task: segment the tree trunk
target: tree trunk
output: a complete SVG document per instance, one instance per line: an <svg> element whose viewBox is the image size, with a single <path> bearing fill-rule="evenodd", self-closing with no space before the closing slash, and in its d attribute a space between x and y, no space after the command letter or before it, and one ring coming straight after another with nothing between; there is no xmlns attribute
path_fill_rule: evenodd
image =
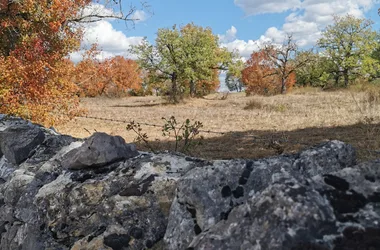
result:
<svg viewBox="0 0 380 250"><path fill-rule="evenodd" d="M192 79L190 82L190 96L193 97L196 95L196 88L195 83Z"/></svg>
<svg viewBox="0 0 380 250"><path fill-rule="evenodd" d="M242 92L243 90L243 83L239 80L238 82L238 86L239 92Z"/></svg>
<svg viewBox="0 0 380 250"><path fill-rule="evenodd" d="M171 100L173 103L177 103L178 101L177 97L178 98L177 94L178 96L177 89L177 74L175 72L172 74L171 81L172 85L172 89L170 95L171 93Z"/></svg>
<svg viewBox="0 0 380 250"><path fill-rule="evenodd" d="M340 75L338 74L334 77L335 81L335 86L338 86L339 82Z"/></svg>
<svg viewBox="0 0 380 250"><path fill-rule="evenodd" d="M282 81L281 90L281 94L286 94L287 89L286 88L286 79L283 78Z"/></svg>
<svg viewBox="0 0 380 250"><path fill-rule="evenodd" d="M345 87L348 87L349 81L349 74L348 69L346 69L343 71L344 81Z"/></svg>

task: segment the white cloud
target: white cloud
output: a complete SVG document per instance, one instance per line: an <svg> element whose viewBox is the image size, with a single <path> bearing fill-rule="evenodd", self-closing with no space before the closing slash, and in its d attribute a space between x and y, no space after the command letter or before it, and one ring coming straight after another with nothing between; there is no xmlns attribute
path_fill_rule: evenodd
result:
<svg viewBox="0 0 380 250"><path fill-rule="evenodd" d="M107 51L115 52L128 50L130 47L130 45L136 45L140 43L143 37L128 37L121 31L115 30L110 22L104 20L88 25L85 29L84 34L85 36L83 41L83 45L87 46L94 43L98 43L99 47Z"/></svg>
<svg viewBox="0 0 380 250"><path fill-rule="evenodd" d="M121 31L115 30L111 23L105 20L102 20L97 22L87 24L84 29L84 37L82 42L82 46L83 50L75 53L71 54L70 58L75 62L77 62L81 60L84 49L88 49L92 44L97 43L98 47L101 51L100 55L97 58L101 60L119 55L121 55L130 58L135 58L128 53L128 49L133 45L139 44L143 39L143 37L128 37Z"/></svg>
<svg viewBox="0 0 380 250"><path fill-rule="evenodd" d="M131 18L135 20L136 23L142 22L148 19L148 15L142 10L136 10L131 16Z"/></svg>
<svg viewBox="0 0 380 250"><path fill-rule="evenodd" d="M233 52L237 51L240 55L244 61L248 59L252 53L254 51L258 51L263 44L270 41L270 39L264 36L261 36L260 39L256 40L249 40L247 41L241 40L237 38L237 34L238 30L233 26L231 26L231 28L227 30L225 34L221 35L218 35L220 42L220 46L223 47L227 48L228 51Z"/></svg>
<svg viewBox="0 0 380 250"><path fill-rule="evenodd" d="M92 44L96 43L101 51L97 58L101 60L119 55L133 59L136 57L128 53L129 48L133 45L139 44L143 39L143 37L128 37L121 31L115 29L112 25L113 18L100 19L95 17L85 18L85 21L97 21L95 22L84 23L84 35L81 46L81 50L70 55L72 61L76 62L80 61L85 50L90 48ZM119 14L101 4L93 3L84 8L80 13L79 16L89 16L93 15L108 16L119 16ZM131 18L140 20L134 22L140 22L146 20L148 17L144 11L140 10L136 10L131 16Z"/></svg>
<svg viewBox="0 0 380 250"><path fill-rule="evenodd" d="M240 55L241 56L245 58L249 58L253 51L258 51L259 49L265 41L265 37L261 37L264 39L255 40L257 41L251 40L246 41L242 40L236 39L233 41L226 43L221 43L221 47L226 47L229 51L233 52L234 51L238 51Z"/></svg>
<svg viewBox="0 0 380 250"><path fill-rule="evenodd" d="M275 42L281 42L285 36L285 32L281 30L279 30L275 27L271 27L265 32L264 36Z"/></svg>
<svg viewBox="0 0 380 250"><path fill-rule="evenodd" d="M218 35L219 39L219 40L221 43L225 43L230 42L236 39L237 30L234 26L230 26L232 27L226 31L226 34L222 35Z"/></svg>
<svg viewBox="0 0 380 250"><path fill-rule="evenodd" d="M238 6L243 9L247 16L252 15L267 13L280 13L289 10L295 10L301 6L301 1L299 0L234 0L234 3Z"/></svg>
<svg viewBox="0 0 380 250"><path fill-rule="evenodd" d="M255 40L250 40L246 41L237 39L237 34L238 30L233 26L231 26L231 28L227 30L225 34L221 35L218 35L220 43L220 46L223 47L229 49L227 50L232 52L237 51L242 56L244 60L248 59L253 51L257 51L261 47L263 43L270 41L269 39L263 36L258 40L254 41Z"/></svg>
<svg viewBox="0 0 380 250"><path fill-rule="evenodd" d="M296 19L289 22L285 22L281 29L277 29L276 27L271 27L267 29L264 36L269 39L276 43L282 43L284 40L287 34L292 34L294 39L296 40L298 45L302 47L315 44L319 37L320 37L321 31L320 27L316 23L312 22L308 22L301 20Z"/></svg>
<svg viewBox="0 0 380 250"><path fill-rule="evenodd" d="M300 46L309 46L315 44L321 34L321 32L327 25L332 23L334 15L342 16L348 14L358 17L364 17L364 13L373 7L377 0L306 0L302 1L298 0L271 0L267 1L263 0L235 0L235 4L244 10L247 15L254 15L262 13L277 13L285 11L291 11L291 13L287 16L281 30L275 27L271 27L265 32L264 36L278 43L282 42L286 34L293 34L294 38Z"/></svg>
<svg viewBox="0 0 380 250"><path fill-rule="evenodd" d="M69 55L70 60L74 62L75 63L76 63L82 60L82 53L84 52L74 52Z"/></svg>

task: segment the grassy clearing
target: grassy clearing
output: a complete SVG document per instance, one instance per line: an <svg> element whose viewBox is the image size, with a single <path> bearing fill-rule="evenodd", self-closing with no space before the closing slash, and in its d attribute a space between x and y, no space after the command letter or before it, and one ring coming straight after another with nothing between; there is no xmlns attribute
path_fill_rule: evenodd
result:
<svg viewBox="0 0 380 250"><path fill-rule="evenodd" d="M132 97L119 99L99 98L86 98L82 100L82 106L88 110L88 115L96 117L141 122L153 124L163 124L161 117L175 116L177 120L181 122L188 118L192 121L198 120L203 123L204 129L219 132L226 132L225 134L201 133L205 137L202 144L192 151L192 155L209 159L252 158L256 158L285 153L292 153L309 146L328 140L336 139L344 141L357 147L359 159L364 160L378 158L380 154L380 91L376 89L367 90L355 89L325 92L314 89L299 89L290 94L270 97L254 96L246 97L243 93L229 94L227 99L223 100L223 94L214 94L201 99L191 99L182 104L176 105L166 104L160 97ZM57 127L59 132L78 137L88 137L92 131L104 132L114 135L120 135L130 142L137 136L132 132L126 130L126 124L85 118L76 118L65 125ZM166 141L159 128L142 125L143 130L147 133L153 146L159 149L166 149L173 144L173 140ZM147 150L145 146L141 144L138 149Z"/></svg>

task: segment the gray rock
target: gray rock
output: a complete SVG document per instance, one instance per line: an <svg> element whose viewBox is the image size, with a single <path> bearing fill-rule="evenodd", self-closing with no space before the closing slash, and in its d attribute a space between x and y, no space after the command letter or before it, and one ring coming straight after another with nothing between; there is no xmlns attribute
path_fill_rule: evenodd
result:
<svg viewBox="0 0 380 250"><path fill-rule="evenodd" d="M123 138L119 136L111 136L104 133L95 133L85 141L85 143L80 147L68 153L67 157L62 161L62 167L70 169L80 169L87 168L102 167L108 164L137 156L138 152L133 144L126 144Z"/></svg>
<svg viewBox="0 0 380 250"><path fill-rule="evenodd" d="M66 151L78 147L81 143L72 143L59 150L60 147L51 147L59 152L39 168L30 166L26 169L18 169L7 174L7 181L0 185L0 227L1 233L0 249L26 249L30 250L51 249L107 249L107 247L119 247L124 244L132 249L144 249L163 244L162 239L165 233L171 204L175 195L176 184L183 174L199 165L201 161L177 155L163 154L154 155L150 154L142 154L138 157L131 158L124 162L116 162L103 167L71 171L50 171L55 164L56 160L65 156ZM40 166L40 161L35 163Z"/></svg>
<svg viewBox="0 0 380 250"><path fill-rule="evenodd" d="M42 166L55 156L59 151L65 147L69 146L70 144L78 141L78 139L73 138L69 136L63 135L57 135L47 134L44 142L39 145L36 149L33 155L23 162L19 167L26 170L35 172L39 170Z"/></svg>
<svg viewBox="0 0 380 250"><path fill-rule="evenodd" d="M300 184L294 179L290 178L283 184L276 184L272 185L250 198L242 204L233 208L228 217L224 220L219 222L208 230L195 237L189 246L195 249L325 249L323 244L319 244L318 240L322 241L324 235L329 235L336 232L335 220L333 212L327 201L315 191Z"/></svg>
<svg viewBox="0 0 380 250"><path fill-rule="evenodd" d="M15 164L19 164L26 160L32 154L34 149L44 141L45 137L44 133L38 126L27 124L22 124L18 126L14 125L6 128L5 130L0 132L0 147L2 152L9 162Z"/></svg>
<svg viewBox="0 0 380 250"><path fill-rule="evenodd" d="M219 222L228 218L231 211L236 207L244 203L254 195L261 192L269 186L278 183L282 184L290 178L303 184L308 182L307 178L316 175L336 171L355 164L355 153L352 147L338 141L332 141L304 151L296 155L282 156L253 161L216 161L213 165L191 170L178 183L176 198L173 203L167 231L164 239L168 245L168 249L182 249L187 247L195 236L210 228Z"/></svg>
<svg viewBox="0 0 380 250"><path fill-rule="evenodd" d="M19 126L42 130L45 140L33 148L21 164L11 163L7 157L0 157L0 250L17 249L33 250L154 249L380 249L380 162L375 161L356 165L353 147L337 141L328 142L303 151L298 154L255 160L208 161L170 153L154 154L142 152L138 154L119 138L100 134L84 141L62 135L16 118L0 122L0 133Z"/></svg>
<svg viewBox="0 0 380 250"><path fill-rule="evenodd" d="M261 192L255 194L242 204L233 208L227 219L219 222L214 226L194 237L189 247L193 249L380 249L380 195L379 191L380 185L379 164L370 164L377 170L363 171L365 169L369 170L369 164L360 165L358 169L348 168L329 174L320 174L309 180L307 185L301 183L292 177L284 178L283 182L270 185ZM369 171L373 173L372 178L368 178Z"/></svg>
<svg viewBox="0 0 380 250"><path fill-rule="evenodd" d="M0 179L4 181L6 181L10 179L11 178L11 174L16 170L16 168L13 164L9 163L9 162L5 157L1 157L0 160Z"/></svg>
<svg viewBox="0 0 380 250"><path fill-rule="evenodd" d="M100 169L91 169L68 171L61 174L53 181L41 187L34 197L33 205L38 208L38 213L42 220L41 225L45 225L45 230L53 233L56 242L64 242L73 249L104 249L108 247L124 245L124 247L129 246L133 249L142 249L149 248L161 241L165 233L171 203L174 198L176 184L182 174L188 169L192 168L193 162L189 162L177 156L165 155L154 155L146 154L121 162L111 164ZM51 237L48 241L51 245L53 241Z"/></svg>
<svg viewBox="0 0 380 250"><path fill-rule="evenodd" d="M293 169L303 177L309 178L319 174L328 173L333 171L337 171L346 167L350 167L356 165L356 155L355 151L353 147L337 140L323 143L315 147L300 152L297 158L293 164Z"/></svg>
<svg viewBox="0 0 380 250"><path fill-rule="evenodd" d="M4 115L0 114L0 132L5 130L6 128L11 127L19 126L24 125L33 125L33 124L27 121L20 118ZM39 125L35 125L33 126L37 126ZM39 127L41 127L40 125Z"/></svg>

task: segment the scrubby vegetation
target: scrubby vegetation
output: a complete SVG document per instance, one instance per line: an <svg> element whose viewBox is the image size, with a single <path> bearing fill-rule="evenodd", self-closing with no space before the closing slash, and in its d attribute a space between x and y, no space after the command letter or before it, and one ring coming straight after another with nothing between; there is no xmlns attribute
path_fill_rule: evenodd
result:
<svg viewBox="0 0 380 250"><path fill-rule="evenodd" d="M347 87L358 82L367 82L376 83L380 70L380 61L378 33L372 29L372 20L356 18L350 15L341 17L335 16L333 24L326 27L316 45L314 49L308 50L300 50L290 34L288 34L283 44L278 45L270 44L266 44L261 50L253 52L249 60L245 63L245 67L242 71L241 79L246 89L246 94L251 94L272 95L281 93L283 94L290 90L292 86L301 86L322 87L323 89ZM232 71L227 74L239 77L233 67ZM227 84L230 90L234 90L234 86Z"/></svg>

